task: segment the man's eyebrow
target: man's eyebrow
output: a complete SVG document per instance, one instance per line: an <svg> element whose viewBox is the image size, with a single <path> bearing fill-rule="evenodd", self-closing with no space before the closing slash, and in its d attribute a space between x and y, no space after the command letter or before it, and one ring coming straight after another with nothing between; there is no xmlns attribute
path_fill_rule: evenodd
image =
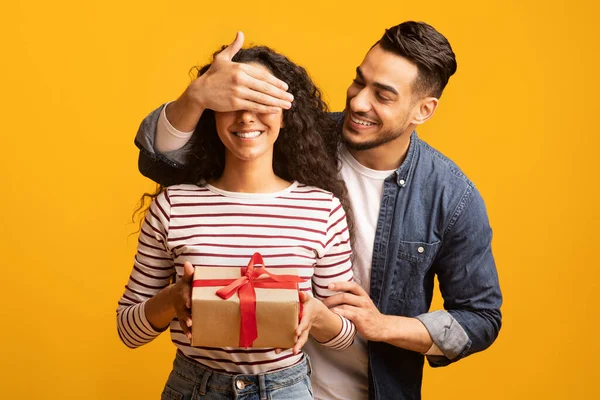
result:
<svg viewBox="0 0 600 400"><path fill-rule="evenodd" d="M373 85L381 89L382 90L390 92L394 94L394 95L398 95L398 92L394 87L377 82L374 82ZM364 76L361 71L359 66L356 69L356 74L358 78L364 81Z"/></svg>
<svg viewBox="0 0 600 400"><path fill-rule="evenodd" d="M385 91L387 91L393 93L394 95L398 95L398 93L396 89L391 86L376 82L374 82L374 85L379 88Z"/></svg>
<svg viewBox="0 0 600 400"><path fill-rule="evenodd" d="M356 74L360 79L364 80L364 77L361 71L360 72L360 67L357 67L356 70Z"/></svg>

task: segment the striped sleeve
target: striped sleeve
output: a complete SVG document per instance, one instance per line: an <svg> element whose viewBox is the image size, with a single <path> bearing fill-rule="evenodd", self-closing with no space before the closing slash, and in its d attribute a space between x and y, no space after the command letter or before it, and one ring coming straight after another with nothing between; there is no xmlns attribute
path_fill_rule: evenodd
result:
<svg viewBox="0 0 600 400"><path fill-rule="evenodd" d="M329 215L325 237L323 257L318 258L315 266L312 284L314 296L318 299L324 299L337 293L328 289L329 283L344 281L353 281L352 263L351 260L352 252L350 244L350 239L345 212L338 198L333 197L331 210ZM356 332L355 324L345 318L340 316L342 320L342 327L339 333L335 337L328 341L320 344L336 350L342 350L349 347L353 343Z"/></svg>
<svg viewBox="0 0 600 400"><path fill-rule="evenodd" d="M173 259L168 247L167 241L170 215L170 204L167 192L163 191L153 201L145 217L138 240L138 248L134 260L134 265L124 292L118 303L117 314L117 330L120 338L127 347L135 348L151 341L162 332L154 329L145 316L145 302L171 283L171 278L175 271Z"/></svg>

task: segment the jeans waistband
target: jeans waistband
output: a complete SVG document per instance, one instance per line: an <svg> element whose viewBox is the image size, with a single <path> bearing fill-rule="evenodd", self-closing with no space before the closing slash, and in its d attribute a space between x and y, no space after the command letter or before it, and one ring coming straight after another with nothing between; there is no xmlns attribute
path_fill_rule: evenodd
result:
<svg viewBox="0 0 600 400"><path fill-rule="evenodd" d="M308 375L310 376L311 370L310 361L306 353L300 362L294 365L277 371L254 375L250 374L232 374L215 371L192 359L178 351L173 366L173 371L186 379L200 385L199 390L201 395L206 394L207 388L224 393L229 393L237 395L256 393L293 385L302 380Z"/></svg>

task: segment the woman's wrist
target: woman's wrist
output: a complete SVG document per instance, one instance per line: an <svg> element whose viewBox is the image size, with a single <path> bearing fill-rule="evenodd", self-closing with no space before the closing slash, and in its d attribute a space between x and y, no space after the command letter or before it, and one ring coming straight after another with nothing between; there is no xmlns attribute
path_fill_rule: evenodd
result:
<svg viewBox="0 0 600 400"><path fill-rule="evenodd" d="M145 317L155 330L160 331L165 329L176 316L174 304L174 284L170 284L159 292L153 297L146 302L145 309Z"/></svg>
<svg viewBox="0 0 600 400"><path fill-rule="evenodd" d="M321 303L322 307L317 311L311 329L311 334L318 342L325 343L337 336L342 328L342 322L340 316L336 314Z"/></svg>

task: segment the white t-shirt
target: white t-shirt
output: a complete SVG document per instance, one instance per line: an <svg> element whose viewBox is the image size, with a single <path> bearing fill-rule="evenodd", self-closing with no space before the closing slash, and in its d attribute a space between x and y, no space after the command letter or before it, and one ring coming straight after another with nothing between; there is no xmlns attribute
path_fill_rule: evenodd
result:
<svg viewBox="0 0 600 400"><path fill-rule="evenodd" d="M342 163L341 175L346 184L354 217L354 235L355 239L353 248L354 258L353 270L354 274L354 280L368 293L370 289L371 265L374 242L383 191L384 180L396 171L380 171L367 168L359 163L349 152L344 145L340 147L340 156ZM357 334L352 346L342 351L334 351L318 344L311 339L303 348L311 358L315 373L311 376L314 398L318 400L346 399L359 400L368 398L368 359L367 342Z"/></svg>

